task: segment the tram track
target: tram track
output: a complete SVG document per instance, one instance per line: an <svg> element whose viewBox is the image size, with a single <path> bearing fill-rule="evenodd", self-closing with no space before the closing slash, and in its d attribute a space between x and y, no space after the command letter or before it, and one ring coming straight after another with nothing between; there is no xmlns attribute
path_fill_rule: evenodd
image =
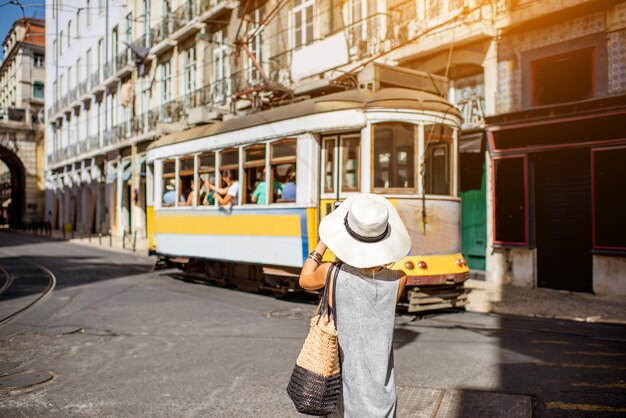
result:
<svg viewBox="0 0 626 418"><path fill-rule="evenodd" d="M11 268L7 268L7 262L0 263L0 270L5 276L5 281L0 289L0 296L14 288L22 285L19 281L19 276L26 276L32 281L32 277L27 276L36 276L32 271L27 273L23 272L29 268L24 268L25 264L32 266L44 272L47 279L47 284L44 290L38 293L36 297L28 303L20 308L7 315L5 314L0 320L0 326L4 325L21 315L31 310L44 301L52 292L55 288L57 283L57 279L53 272L47 268L37 263L30 261L18 256L13 256L12 258L20 261L20 268L22 271L16 274L11 272ZM24 286L32 286L32 283L28 283Z"/></svg>

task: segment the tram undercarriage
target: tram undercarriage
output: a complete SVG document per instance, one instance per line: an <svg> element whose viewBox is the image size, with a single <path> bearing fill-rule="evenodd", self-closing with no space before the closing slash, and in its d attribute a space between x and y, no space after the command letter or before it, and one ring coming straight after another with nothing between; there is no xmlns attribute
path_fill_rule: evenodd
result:
<svg viewBox="0 0 626 418"><path fill-rule="evenodd" d="M307 291L301 288L298 283L300 269L277 266L263 266L256 264L237 263L218 260L193 259L178 257L162 257L157 261L157 268L170 267L182 269L188 280L210 283L221 286L233 287L244 291L256 293L268 293L280 298L295 292L317 293L317 291ZM452 308L464 308L467 298L463 283L467 277L467 273L441 278L411 277L398 306L410 313ZM417 285L412 283L429 283L434 281L438 283Z"/></svg>

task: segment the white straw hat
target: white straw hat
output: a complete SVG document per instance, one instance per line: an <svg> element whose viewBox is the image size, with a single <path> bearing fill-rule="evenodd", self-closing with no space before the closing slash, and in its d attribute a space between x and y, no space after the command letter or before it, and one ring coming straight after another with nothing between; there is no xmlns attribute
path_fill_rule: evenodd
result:
<svg viewBox="0 0 626 418"><path fill-rule="evenodd" d="M398 213L392 204L382 197L372 194L357 194L349 197L334 211L322 219L319 228L320 238L339 259L352 266L359 268L365 268L384 265L398 261L409 253L411 246L411 239Z"/></svg>

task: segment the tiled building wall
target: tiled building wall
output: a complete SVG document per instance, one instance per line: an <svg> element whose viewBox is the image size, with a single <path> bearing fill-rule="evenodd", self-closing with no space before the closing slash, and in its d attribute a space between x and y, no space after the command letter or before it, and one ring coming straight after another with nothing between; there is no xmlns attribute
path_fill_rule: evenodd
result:
<svg viewBox="0 0 626 418"><path fill-rule="evenodd" d="M498 89L496 109L497 113L506 113L522 109L522 88L521 53L527 51L594 34L606 32L606 12L597 12L592 14L569 20L561 23L530 31L517 33L502 38L498 48ZM611 61L611 52L609 52L609 61ZM611 39L612 34L606 37ZM622 41L622 49L624 48Z"/></svg>
<svg viewBox="0 0 626 418"><path fill-rule="evenodd" d="M609 95L626 94L626 30L621 30L619 31L608 33L608 48L609 90Z"/></svg>

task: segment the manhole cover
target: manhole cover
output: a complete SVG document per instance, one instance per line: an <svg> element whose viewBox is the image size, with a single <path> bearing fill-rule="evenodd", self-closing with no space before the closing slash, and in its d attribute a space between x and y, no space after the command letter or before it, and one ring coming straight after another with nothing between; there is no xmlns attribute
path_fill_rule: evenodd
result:
<svg viewBox="0 0 626 418"><path fill-rule="evenodd" d="M4 363L0 363L0 375L5 373L17 367L22 363L18 362L2 362Z"/></svg>
<svg viewBox="0 0 626 418"><path fill-rule="evenodd" d="M72 325L67 326L56 326L44 328L36 332L46 335L66 335L71 334L78 333L83 331L83 327Z"/></svg>
<svg viewBox="0 0 626 418"><path fill-rule="evenodd" d="M13 374L0 377L0 389L10 389L8 390L25 388L44 383L52 379L53 375L49 372L25 372L21 373Z"/></svg>
<svg viewBox="0 0 626 418"><path fill-rule="evenodd" d="M314 315L314 311L310 309L296 308L291 308L287 309L271 311L266 315L270 318L281 319L295 319L299 320L304 319L310 319Z"/></svg>

